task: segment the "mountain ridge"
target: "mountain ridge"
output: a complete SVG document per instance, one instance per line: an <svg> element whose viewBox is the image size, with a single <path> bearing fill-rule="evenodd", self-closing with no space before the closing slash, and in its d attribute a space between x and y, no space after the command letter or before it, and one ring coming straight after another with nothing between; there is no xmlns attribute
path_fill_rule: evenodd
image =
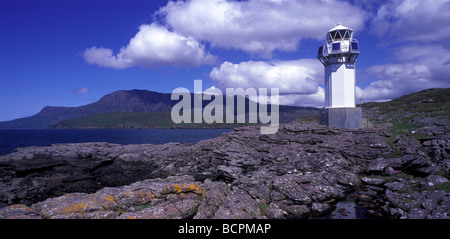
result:
<svg viewBox="0 0 450 239"><path fill-rule="evenodd" d="M118 112L140 113L163 112L171 111L172 107L180 101L178 100L171 100L171 93L161 93L153 91L133 89L135 90L121 90L110 93L102 97L97 101L89 104L76 107L52 106L46 106L38 113L32 116L17 119L9 121L0 122L0 128L20 128L24 129L31 128L46 128L67 120L87 117L98 114ZM288 118L284 121L296 119L296 117L309 116L314 116L318 115L318 109L311 107L287 106L280 105L280 111ZM207 105L210 101L202 100L203 107ZM248 105L248 98L244 104ZM88 124L86 128L91 128ZM141 126L145 128L149 126ZM238 103L235 100L235 105ZM122 128L123 126L118 127Z"/></svg>
<svg viewBox="0 0 450 239"><path fill-rule="evenodd" d="M17 119L9 121L0 122L0 128L45 128L63 120L82 117L98 113L115 112L155 112L164 110L168 110L173 106L170 104L170 94L144 90L120 90L108 94L104 96L97 101L89 104L76 107L52 106L46 106L38 113L32 116ZM160 100L159 104L145 104L148 99L155 98Z"/></svg>

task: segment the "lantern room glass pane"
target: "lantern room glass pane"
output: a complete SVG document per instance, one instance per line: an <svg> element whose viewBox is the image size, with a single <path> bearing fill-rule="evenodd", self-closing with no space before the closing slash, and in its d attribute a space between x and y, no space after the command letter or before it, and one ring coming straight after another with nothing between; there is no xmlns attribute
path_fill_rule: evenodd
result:
<svg viewBox="0 0 450 239"><path fill-rule="evenodd" d="M340 40L342 38L339 32L340 31L336 31L335 40Z"/></svg>
<svg viewBox="0 0 450 239"><path fill-rule="evenodd" d="M334 32L330 32L331 40L335 40L336 39L336 35L337 31L332 31Z"/></svg>
<svg viewBox="0 0 450 239"><path fill-rule="evenodd" d="M349 39L350 38L349 35L350 35L348 29L347 31L346 29L345 34L343 38L345 39Z"/></svg>
<svg viewBox="0 0 450 239"><path fill-rule="evenodd" d="M358 50L358 43L356 42L351 42L351 46L352 50Z"/></svg>
<svg viewBox="0 0 450 239"><path fill-rule="evenodd" d="M338 31L340 38L339 39L345 38L344 37L346 30L338 30Z"/></svg>
<svg viewBox="0 0 450 239"><path fill-rule="evenodd" d="M340 43L333 43L332 46L332 50L335 51L339 51L340 49Z"/></svg>
<svg viewBox="0 0 450 239"><path fill-rule="evenodd" d="M323 54L323 46L320 46L318 52L318 56L322 56Z"/></svg>

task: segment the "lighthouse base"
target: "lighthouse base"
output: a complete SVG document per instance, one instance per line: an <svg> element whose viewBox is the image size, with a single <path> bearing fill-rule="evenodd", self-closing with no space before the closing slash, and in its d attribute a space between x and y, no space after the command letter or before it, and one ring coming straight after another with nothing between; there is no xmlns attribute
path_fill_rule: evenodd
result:
<svg viewBox="0 0 450 239"><path fill-rule="evenodd" d="M330 127L341 128L346 128L357 129L362 128L362 109L359 107L349 107L347 108L328 108L320 109L319 116L319 123L326 126Z"/></svg>

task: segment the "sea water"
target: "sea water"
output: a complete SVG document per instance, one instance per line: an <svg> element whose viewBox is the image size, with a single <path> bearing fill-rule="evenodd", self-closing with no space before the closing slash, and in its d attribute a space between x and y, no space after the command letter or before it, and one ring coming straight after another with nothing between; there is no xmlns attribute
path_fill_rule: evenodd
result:
<svg viewBox="0 0 450 239"><path fill-rule="evenodd" d="M11 152L16 148L32 146L49 146L58 143L73 143L96 142L105 142L125 145L130 144L162 144L172 142L186 143L191 142L195 143L202 140L217 137L224 133L233 131L231 129L0 129L0 155L6 154Z"/></svg>

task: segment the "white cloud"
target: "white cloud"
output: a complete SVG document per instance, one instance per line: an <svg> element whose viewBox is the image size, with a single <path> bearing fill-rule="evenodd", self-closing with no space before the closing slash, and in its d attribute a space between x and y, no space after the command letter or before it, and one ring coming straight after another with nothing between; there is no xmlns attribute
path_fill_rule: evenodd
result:
<svg viewBox="0 0 450 239"><path fill-rule="evenodd" d="M250 87L259 88L279 88L281 94L312 94L316 93L319 85L323 80L323 67L317 59L302 59L300 60L264 62L265 61L249 61L236 64L228 62L224 62L220 67L215 67L210 73L210 78L221 88L238 88L240 87L245 89Z"/></svg>
<svg viewBox="0 0 450 239"><path fill-rule="evenodd" d="M450 49L444 48L442 44L435 44L415 43L393 48L393 57L400 63L390 64L375 65L368 68L365 72L380 80L373 82L361 92L361 97L365 100L388 100L407 94L429 88L443 88L450 87L449 74L450 76Z"/></svg>
<svg viewBox="0 0 450 239"><path fill-rule="evenodd" d="M325 98L325 93L324 88L323 88L319 86L316 92L315 93L303 95L297 94L280 95L280 97L279 101L281 105L287 105L304 106L315 107L320 108L324 106Z"/></svg>
<svg viewBox="0 0 450 239"><path fill-rule="evenodd" d="M450 25L445 23L450 22L450 2L447 0L391 0L379 7L377 12L371 21L371 30L387 41L399 42L414 41L427 42L431 41L450 40Z"/></svg>
<svg viewBox="0 0 450 239"><path fill-rule="evenodd" d="M323 88L318 85L323 82L323 65L316 59L302 59L300 60L264 62L266 61L249 61L236 64L225 62L219 67L215 67L210 73L210 77L217 86L221 88L241 88L246 89L251 87L256 88L279 88L279 103L283 105L291 105L321 107L324 105L325 93Z"/></svg>
<svg viewBox="0 0 450 239"><path fill-rule="evenodd" d="M445 48L443 44L439 43L426 44L424 43L416 43L402 46L394 49L394 56L399 62L406 63L418 64L423 65L427 67L430 73L429 78L434 81L441 82L445 82L450 84L449 78L450 72L450 48Z"/></svg>
<svg viewBox="0 0 450 239"><path fill-rule="evenodd" d="M86 49L84 53L84 59L90 64L96 64L103 67L109 67L118 69L122 69L130 67L135 65L132 61L132 59L126 59L122 58L122 53L117 54L117 56L114 55L112 50L101 47L99 48L95 47L91 47L91 48Z"/></svg>
<svg viewBox="0 0 450 239"><path fill-rule="evenodd" d="M192 0L188 1L169 2L165 7L160 9L159 14L164 16L166 23L178 33L187 36L191 36L197 39L210 42L212 46L239 49L251 53L259 54L265 57L271 57L273 50L292 51L297 50L299 41L306 38L323 39L326 32L337 23L341 22L355 30L362 29L367 15L363 9L342 1L332 0L321 1L313 0L296 1L278 0L260 0L238 1L216 0Z"/></svg>
<svg viewBox="0 0 450 239"><path fill-rule="evenodd" d="M433 87L450 87L449 77L450 73L450 25L443 23L450 22L450 1L442 0L431 1L421 0L392 0L380 5L371 21L371 31L380 37L381 42L386 46L397 44L391 48L391 53L396 63L376 65L366 68L366 73L378 79L360 92L360 96L365 100L389 100L410 93Z"/></svg>
<svg viewBox="0 0 450 239"><path fill-rule="evenodd" d="M196 40L191 37L186 37L170 31L164 27L153 23L149 25L141 25L138 33L132 38L127 46L120 49L120 51L116 56L111 49L93 47L88 49L84 53L84 57L87 62L91 64L96 64L105 67L110 67L118 69L122 69L134 66L151 67L161 65L191 67L196 67L205 64L215 64L216 57L205 51L205 47Z"/></svg>
<svg viewBox="0 0 450 239"><path fill-rule="evenodd" d="M77 89L73 89L71 92L71 93L76 94L85 94L90 92L90 88L75 88Z"/></svg>
<svg viewBox="0 0 450 239"><path fill-rule="evenodd" d="M378 80L373 82L360 93L360 97L365 101L370 100L389 100L405 94L411 93L429 88L434 88L449 87L450 83L447 81L440 81L436 80L432 77L432 73L429 66L417 63L406 63L402 64L394 64L376 65L367 69L367 72L382 80Z"/></svg>

